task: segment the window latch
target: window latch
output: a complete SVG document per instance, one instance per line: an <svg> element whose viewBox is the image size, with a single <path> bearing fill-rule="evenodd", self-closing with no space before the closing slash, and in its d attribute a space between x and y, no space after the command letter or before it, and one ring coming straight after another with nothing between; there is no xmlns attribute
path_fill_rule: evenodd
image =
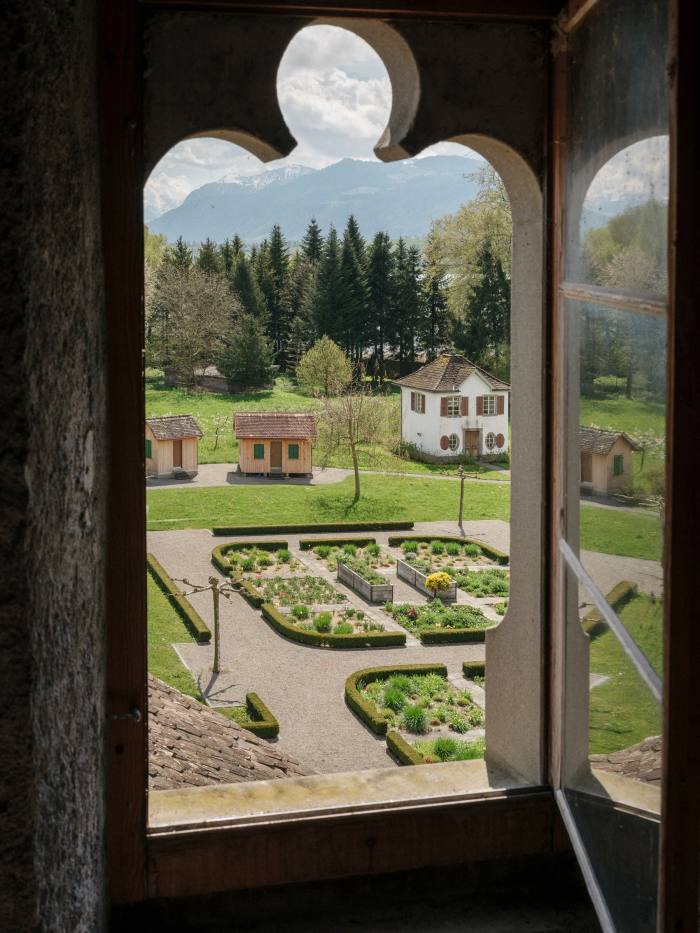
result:
<svg viewBox="0 0 700 933"><path fill-rule="evenodd" d="M113 720L132 720L136 722L140 722L142 718L141 710L136 707L132 707L128 712L108 714L108 719Z"/></svg>

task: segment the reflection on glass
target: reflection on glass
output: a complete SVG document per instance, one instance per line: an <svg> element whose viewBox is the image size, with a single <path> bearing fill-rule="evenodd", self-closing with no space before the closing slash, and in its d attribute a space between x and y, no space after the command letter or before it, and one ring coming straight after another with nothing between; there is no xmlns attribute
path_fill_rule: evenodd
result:
<svg viewBox="0 0 700 933"><path fill-rule="evenodd" d="M668 136L659 136L641 141L624 149L607 162L596 175L585 197L580 218L580 253L577 279L603 287L664 295L667 287Z"/></svg>

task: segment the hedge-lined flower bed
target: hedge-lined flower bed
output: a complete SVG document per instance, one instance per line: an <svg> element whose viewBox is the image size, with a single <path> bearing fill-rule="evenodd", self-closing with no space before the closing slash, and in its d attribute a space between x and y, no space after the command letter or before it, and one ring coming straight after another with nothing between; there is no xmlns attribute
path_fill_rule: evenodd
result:
<svg viewBox="0 0 700 933"><path fill-rule="evenodd" d="M262 738L275 738L279 733L279 722L256 693L247 693L245 706L220 708L216 710L245 729Z"/></svg>
<svg viewBox="0 0 700 933"><path fill-rule="evenodd" d="M346 648L350 649L400 647L405 646L405 633L373 630L349 633L319 632L313 627L304 627L295 623L293 619L271 604L263 603L260 608L264 619L281 635L299 643L319 648Z"/></svg>
<svg viewBox="0 0 700 933"><path fill-rule="evenodd" d="M331 583L322 578L309 575L284 577L279 576L267 577L247 576L241 589L256 596L263 603L270 603L279 607L290 607L302 604L306 606L336 605L345 602L347 597L333 587Z"/></svg>
<svg viewBox="0 0 700 933"><path fill-rule="evenodd" d="M448 565L447 557L459 563L467 559L465 563L493 563L504 565L509 564L509 555L484 542L478 542L470 539L447 535L441 536L425 535L423 536L390 536L387 543L392 547L400 547L403 551L405 560L407 554L414 553L418 559L425 559L428 555L432 558L443 560L444 564ZM438 547L443 544L443 551Z"/></svg>
<svg viewBox="0 0 700 933"><path fill-rule="evenodd" d="M298 562L292 555L285 543L280 547L274 548L262 548L257 545L239 546L223 551L228 561L230 574L254 574L271 575L293 571L299 566Z"/></svg>
<svg viewBox="0 0 700 933"><path fill-rule="evenodd" d="M458 604L446 605L438 598L425 605L387 603L384 608L400 625L419 637L424 644L455 643L465 642L470 643L484 641L486 630L496 624L484 616L480 609Z"/></svg>
<svg viewBox="0 0 700 933"><path fill-rule="evenodd" d="M402 765L416 765L452 761L474 760L483 758L485 753L485 739L465 740L460 740L445 736L434 739L418 740L413 744L406 741L397 731L390 731L387 735L387 746L393 757Z"/></svg>
<svg viewBox="0 0 700 933"><path fill-rule="evenodd" d="M420 665L414 664L366 668L356 671L346 679L344 692L346 704L352 709L369 729L377 735L386 735L388 730L388 721L382 710L378 709L374 702L367 698L363 692L367 686L377 681L382 681L392 676L397 675L415 676L419 675L436 674L446 678L447 668L444 664Z"/></svg>
<svg viewBox="0 0 700 933"><path fill-rule="evenodd" d="M211 631L204 621L191 604L183 595L169 575L158 561L153 554L148 553L147 558L147 568L158 585L168 598L192 635L199 644L209 644L211 637Z"/></svg>
<svg viewBox="0 0 700 933"><path fill-rule="evenodd" d="M387 554L373 541L367 541L361 544L357 542L348 540L341 543L319 542L314 546L313 551L315 558L322 562L329 571L335 571L340 560L370 583L385 583L386 579L376 572L378 567L391 568L394 562L392 558ZM369 580L368 575L371 570L373 579Z"/></svg>
<svg viewBox="0 0 700 933"><path fill-rule="evenodd" d="M471 680L476 684L480 686L485 686L485 661L468 660L463 662L463 674L466 679Z"/></svg>
<svg viewBox="0 0 700 933"><path fill-rule="evenodd" d="M509 594L509 576L507 571L495 568L476 571L457 571L447 568L447 572L453 577L458 587L474 596L479 598L495 596L505 596Z"/></svg>
<svg viewBox="0 0 700 933"><path fill-rule="evenodd" d="M321 634L346 635L353 634L385 631L385 626L367 617L366 613L360 609L349 608L340 610L324 610L314 614L307 605L299 604L292 607L291 611L286 614L288 621L302 629L309 631L315 631Z"/></svg>

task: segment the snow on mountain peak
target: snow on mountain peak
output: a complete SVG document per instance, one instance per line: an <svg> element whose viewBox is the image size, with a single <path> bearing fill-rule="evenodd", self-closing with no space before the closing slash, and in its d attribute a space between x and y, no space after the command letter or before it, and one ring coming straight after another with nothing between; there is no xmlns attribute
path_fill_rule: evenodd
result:
<svg viewBox="0 0 700 933"><path fill-rule="evenodd" d="M296 164L290 164L278 168L266 169L251 175L239 175L234 172L227 173L219 179L219 183L226 184L233 183L259 190L271 184L278 184L293 180L314 171L312 168Z"/></svg>

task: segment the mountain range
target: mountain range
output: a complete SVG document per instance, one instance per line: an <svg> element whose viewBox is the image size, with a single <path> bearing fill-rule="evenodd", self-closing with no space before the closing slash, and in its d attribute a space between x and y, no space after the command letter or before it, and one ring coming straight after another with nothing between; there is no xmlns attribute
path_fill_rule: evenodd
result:
<svg viewBox="0 0 700 933"><path fill-rule="evenodd" d="M180 236L188 242L199 243L208 237L217 242L237 234L247 243L259 242L268 235L272 226L277 223L290 241L295 242L302 238L310 219L314 216L325 233L331 224L342 230L349 214L354 214L364 236L369 238L379 231L385 231L392 237L422 237L428 234L432 220L454 211L474 197L478 187L471 175L483 167L484 162L461 156L433 156L390 163L345 159L321 169L290 165L246 177L225 176L216 182L206 184L191 192L179 206L149 221L149 228L173 241Z"/></svg>

